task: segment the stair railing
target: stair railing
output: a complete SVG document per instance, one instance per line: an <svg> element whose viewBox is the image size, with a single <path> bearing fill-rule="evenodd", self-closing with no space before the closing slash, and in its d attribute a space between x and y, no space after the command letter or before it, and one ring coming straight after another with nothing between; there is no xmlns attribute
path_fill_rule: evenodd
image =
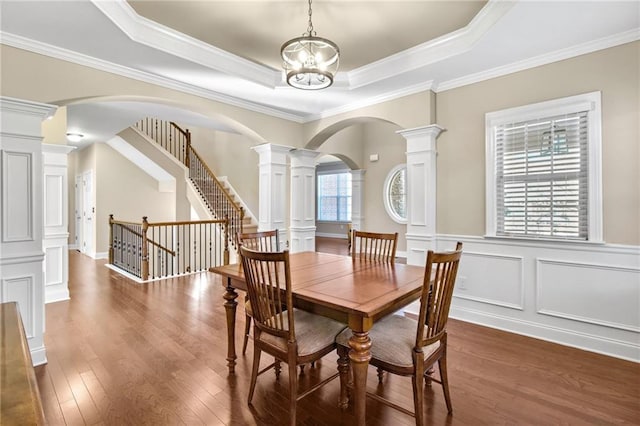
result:
<svg viewBox="0 0 640 426"><path fill-rule="evenodd" d="M224 187L191 145L191 134L188 129L182 129L175 123L152 118L146 118L136 123L137 128L169 152L189 169L189 176L198 191L208 207L215 217L220 218L229 217L229 235L233 246L237 248L237 234L243 232L244 216L244 208L234 201Z"/></svg>
<svg viewBox="0 0 640 426"><path fill-rule="evenodd" d="M110 215L109 220L110 232L109 263L145 281L182 275L193 272L206 271L211 267L229 263L229 250L228 219L207 221L169 222L148 223L146 215L141 223L118 221Z"/></svg>

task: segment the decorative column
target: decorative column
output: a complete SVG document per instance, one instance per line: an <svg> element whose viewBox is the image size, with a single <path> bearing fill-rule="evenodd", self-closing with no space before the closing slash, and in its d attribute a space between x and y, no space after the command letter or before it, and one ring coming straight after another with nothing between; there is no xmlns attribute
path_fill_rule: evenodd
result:
<svg viewBox="0 0 640 426"><path fill-rule="evenodd" d="M259 154L259 197L258 230L263 231L277 229L279 233L280 248L281 250L287 247L287 225L286 221L287 201L287 161L288 153L294 148L287 146L277 145L268 143L252 147Z"/></svg>
<svg viewBox="0 0 640 426"><path fill-rule="evenodd" d="M315 251L315 234L316 230L315 221L315 158L322 154L316 151L303 149L296 149L289 153L291 160L291 205L290 228L290 249L292 253L304 251Z"/></svg>
<svg viewBox="0 0 640 426"><path fill-rule="evenodd" d="M47 363L43 335L44 331L43 238L43 179L41 122L57 107L8 97L0 97L0 163L0 302L17 301L34 365Z"/></svg>
<svg viewBox="0 0 640 426"><path fill-rule="evenodd" d="M417 128L402 130L397 132L407 140L407 231L406 235L407 247L407 264L416 265L424 265L426 260L426 252L435 247L436 219L436 139L444 129L436 124Z"/></svg>
<svg viewBox="0 0 640 426"><path fill-rule="evenodd" d="M364 196L364 175L367 170L351 170L352 184L352 197L351 220L351 225L353 230L364 230L364 218L363 214Z"/></svg>
<svg viewBox="0 0 640 426"><path fill-rule="evenodd" d="M44 279L45 303L60 301L69 299L68 278L68 195L67 156L75 147L66 145L42 144L44 177L43 186L44 198L44 228L43 249L45 253Z"/></svg>

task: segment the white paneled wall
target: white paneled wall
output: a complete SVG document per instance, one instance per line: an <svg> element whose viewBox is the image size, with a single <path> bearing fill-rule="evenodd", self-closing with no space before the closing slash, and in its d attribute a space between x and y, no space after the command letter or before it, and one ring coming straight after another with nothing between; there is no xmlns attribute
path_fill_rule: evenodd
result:
<svg viewBox="0 0 640 426"><path fill-rule="evenodd" d="M636 246L620 246L603 244L532 242L464 236L437 235L437 250L452 250L457 240L464 242L463 255L459 269L450 315L455 318L584 349L640 362L640 248ZM415 312L414 305L408 311Z"/></svg>
<svg viewBox="0 0 640 426"><path fill-rule="evenodd" d="M44 226L43 247L45 254L44 283L45 303L60 301L69 299L68 278L68 210L67 155L74 147L63 145L46 145L42 145L44 177L43 185L44 201Z"/></svg>
<svg viewBox="0 0 640 426"><path fill-rule="evenodd" d="M43 180L41 123L43 119L53 111L55 107L11 98L0 97L0 160L1 164L0 183L0 302L17 301L25 328L34 366L47 362L43 336L44 331L43 222ZM53 215L49 218L54 221L60 219Z"/></svg>

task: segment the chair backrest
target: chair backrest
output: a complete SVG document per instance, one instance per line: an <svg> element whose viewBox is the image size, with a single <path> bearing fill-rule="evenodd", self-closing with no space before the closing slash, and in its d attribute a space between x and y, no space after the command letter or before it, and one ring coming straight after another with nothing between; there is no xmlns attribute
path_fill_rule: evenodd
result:
<svg viewBox="0 0 640 426"><path fill-rule="evenodd" d="M459 263L462 253L462 243L458 241L455 251L438 253L428 250L422 294L416 339L416 347L423 347L441 339L445 334L447 321Z"/></svg>
<svg viewBox="0 0 640 426"><path fill-rule="evenodd" d="M280 251L279 242L279 234L277 229L275 230L258 232L248 233L238 233L238 243L252 250L263 252L271 252Z"/></svg>
<svg viewBox="0 0 640 426"><path fill-rule="evenodd" d="M351 253L353 258L358 258L373 261L387 262L393 264L395 260L396 249L398 233L376 233L353 230L352 233Z"/></svg>
<svg viewBox="0 0 640 426"><path fill-rule="evenodd" d="M261 252L249 249L244 246L240 246L240 251L247 289L248 296L252 307L255 324L260 330L277 336L286 338L290 341L295 341L295 333L293 317L293 302L291 286L289 259L289 252L286 250L282 252Z"/></svg>

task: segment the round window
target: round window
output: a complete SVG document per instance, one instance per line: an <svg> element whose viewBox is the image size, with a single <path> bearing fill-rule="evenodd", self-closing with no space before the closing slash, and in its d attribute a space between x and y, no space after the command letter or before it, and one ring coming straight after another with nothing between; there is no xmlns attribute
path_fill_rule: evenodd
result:
<svg viewBox="0 0 640 426"><path fill-rule="evenodd" d="M384 195L385 207L390 217L395 221L399 223L407 223L407 195L406 172L406 165L402 164L392 169L388 175L384 187Z"/></svg>

